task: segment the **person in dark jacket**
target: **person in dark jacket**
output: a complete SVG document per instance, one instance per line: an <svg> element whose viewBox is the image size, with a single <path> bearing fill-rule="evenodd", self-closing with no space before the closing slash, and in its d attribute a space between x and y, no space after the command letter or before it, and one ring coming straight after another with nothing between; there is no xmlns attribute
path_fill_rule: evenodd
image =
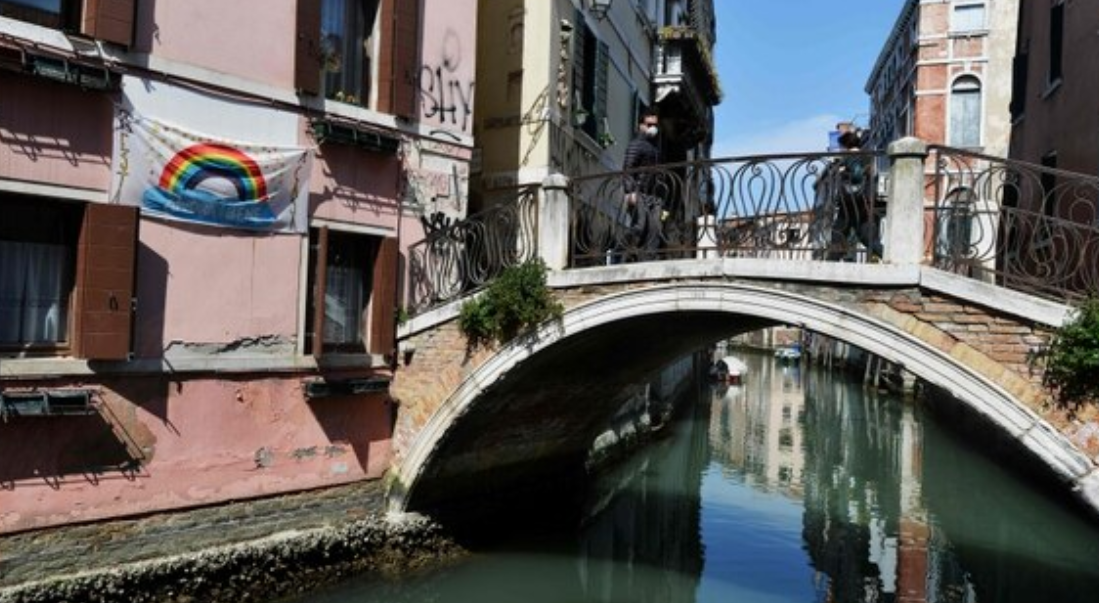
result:
<svg viewBox="0 0 1099 603"><path fill-rule="evenodd" d="M626 246L638 248L638 258L644 260L654 259L661 238L663 202L659 189L659 180L657 172L651 168L661 163L661 155L657 140L659 133L658 117L655 113L647 112L642 114L639 120L637 133L627 146L623 163L625 200L630 224L631 239Z"/></svg>
<svg viewBox="0 0 1099 603"><path fill-rule="evenodd" d="M832 227L830 259L839 259L845 256L852 236L865 247L872 262L880 261L882 250L878 225L879 219L874 213L875 192L868 157L860 154L861 138L857 131L847 131L839 138L839 143L848 154L838 161L836 182L836 213Z"/></svg>

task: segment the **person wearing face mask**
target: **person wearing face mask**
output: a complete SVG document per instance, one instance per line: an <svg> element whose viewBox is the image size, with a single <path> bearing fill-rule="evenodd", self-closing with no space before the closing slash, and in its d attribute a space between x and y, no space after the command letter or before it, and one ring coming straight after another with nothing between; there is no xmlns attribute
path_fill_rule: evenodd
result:
<svg viewBox="0 0 1099 603"><path fill-rule="evenodd" d="M626 209L630 222L630 239L624 247L636 247L636 259L647 260L654 259L661 240L663 202L659 193L659 180L657 172L651 168L661 163L661 154L657 141L659 134L658 116L654 113L646 112L640 116L637 133L627 146L623 166L626 172L624 182Z"/></svg>

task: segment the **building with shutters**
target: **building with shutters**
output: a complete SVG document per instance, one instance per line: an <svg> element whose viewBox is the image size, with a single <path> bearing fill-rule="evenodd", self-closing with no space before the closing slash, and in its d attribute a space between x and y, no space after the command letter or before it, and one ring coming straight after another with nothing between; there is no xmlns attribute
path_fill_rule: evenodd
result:
<svg viewBox="0 0 1099 603"><path fill-rule="evenodd" d="M865 85L865 90L870 96L870 120L865 149L885 150L892 141L908 136L917 137L929 144L948 146L982 154L1003 157L1007 155L1011 123L1009 108L1016 25L1020 0L908 0L904 5ZM928 255L938 247L962 244L956 237L990 228L989 224L977 225L968 231L961 229L955 234L941 233L937 242L933 211L926 212L925 245ZM879 192L887 190L887 172L879 181ZM884 173L889 165L883 160L878 166ZM929 161L925 168L932 173L936 167ZM999 203L997 199L988 199L989 204Z"/></svg>
<svg viewBox="0 0 1099 603"><path fill-rule="evenodd" d="M721 92L711 53L716 37L712 0L614 0L604 14L595 9L592 0L480 0L478 78L481 88L494 93L478 95L474 130L480 156L472 182L473 209L479 209L479 195L512 186L541 182L549 173L561 173L571 177L621 169L624 152L642 112L651 109L661 115L663 160L671 162L709 157L712 141L713 107L720 102Z"/></svg>
<svg viewBox="0 0 1099 603"><path fill-rule="evenodd" d="M892 141L907 136L915 136L931 144L939 144L1006 157L1010 130L1011 59L1015 45L1015 33L1019 0L908 0L903 6L890 35L879 55L865 86L871 102L868 148L883 149Z"/></svg>
<svg viewBox="0 0 1099 603"><path fill-rule="evenodd" d="M1014 159L1084 174L1099 174L1099 109L1095 100L1099 97L1099 79L1096 75L1095 57L1099 55L1099 12L1085 3L1060 0L1041 0L1036 2L1022 2L1020 12L1015 60L1015 74L1011 110L1013 121L1010 155Z"/></svg>
<svg viewBox="0 0 1099 603"><path fill-rule="evenodd" d="M465 215L472 150L477 0L365 0L260 0L167 2L38 0L0 1L0 456L0 533L244 499L378 478L388 468L393 410L387 390L395 362L395 320L404 295L399 275L405 248L423 236L420 215Z"/></svg>

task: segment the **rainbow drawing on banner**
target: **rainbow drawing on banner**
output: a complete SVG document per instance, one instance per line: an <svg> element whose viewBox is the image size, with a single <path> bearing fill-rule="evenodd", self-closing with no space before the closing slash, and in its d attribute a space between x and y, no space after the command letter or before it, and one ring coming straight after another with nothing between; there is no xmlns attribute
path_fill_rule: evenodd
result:
<svg viewBox="0 0 1099 603"><path fill-rule="evenodd" d="M166 162L155 187L150 187L143 196L143 206L148 210L182 219L219 225L264 229L272 228L280 218L267 202L269 198L267 180L258 162L237 147L208 141L191 145L176 153Z"/></svg>
<svg viewBox="0 0 1099 603"><path fill-rule="evenodd" d="M267 197L267 184L261 169L250 156L231 146L214 143L203 143L191 146L176 154L165 166L159 181L160 188L177 193L197 188L205 181L215 178L223 179L233 184L237 194L237 199L243 201L265 201Z"/></svg>
<svg viewBox="0 0 1099 603"><path fill-rule="evenodd" d="M143 216L161 220L268 233L302 233L307 231L313 149L299 146L300 116L294 113L230 102L124 75L123 103L117 107L110 196L113 202L140 207ZM143 106L153 114L142 113ZM171 117L163 120L157 113Z"/></svg>

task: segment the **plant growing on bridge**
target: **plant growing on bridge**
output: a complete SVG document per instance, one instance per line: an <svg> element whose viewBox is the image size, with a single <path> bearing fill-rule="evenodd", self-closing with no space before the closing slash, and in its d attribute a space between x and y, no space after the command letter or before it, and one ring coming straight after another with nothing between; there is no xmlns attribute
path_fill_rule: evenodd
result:
<svg viewBox="0 0 1099 603"><path fill-rule="evenodd" d="M1072 318L1056 333L1052 344L1046 352L1046 370L1044 376L1045 383L1052 387L1059 403L1068 406L1077 406L1083 403L1099 403L1099 298L1092 297L1086 300L1077 308Z"/></svg>
<svg viewBox="0 0 1099 603"><path fill-rule="evenodd" d="M543 322L550 319L559 319L563 313L563 305L554 299L546 284L546 266L539 258L504 269L498 278L491 282L481 295L462 304L459 317L459 327L472 347L495 342L504 343L524 332L530 331Z"/></svg>

